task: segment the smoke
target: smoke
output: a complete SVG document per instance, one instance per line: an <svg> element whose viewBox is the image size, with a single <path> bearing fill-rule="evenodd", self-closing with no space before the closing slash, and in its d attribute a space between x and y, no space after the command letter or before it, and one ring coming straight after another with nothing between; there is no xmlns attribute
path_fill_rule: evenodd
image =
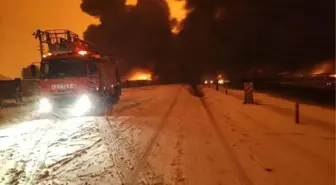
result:
<svg viewBox="0 0 336 185"><path fill-rule="evenodd" d="M260 0L256 1L242 0L237 1L229 0L186 0L186 8L187 16L179 27L177 34L172 34L173 25L176 25L176 20L170 20L170 11L165 0L139 0L135 6L130 7L125 5L125 0L83 0L81 7L83 11L100 19L101 25L91 25L84 34L86 39L98 44L104 53L112 54L129 68L133 66L142 67L155 64L155 71L162 76L186 76L193 80L203 72L222 70L230 76L242 76L252 69L267 67L267 70L278 71L295 70L312 67L319 61L331 58L335 58L334 53L335 29L334 0L316 1L294 0Z"/></svg>
<svg viewBox="0 0 336 185"><path fill-rule="evenodd" d="M83 35L85 39L96 44L102 53L111 55L121 63L126 71L134 66L145 67L150 64L157 63L166 57L170 42L172 37L169 16L169 10L167 4L162 0L139 0L136 6L125 6L125 0L83 0L81 6L82 10L92 16L98 17L101 23L98 25L90 25Z"/></svg>
<svg viewBox="0 0 336 185"><path fill-rule="evenodd" d="M237 1L209 0L188 0L187 7L193 10L188 16L184 22L184 27L181 32L181 36L184 41L184 49L190 52L195 50L195 46L199 47L197 51L190 57L190 60L199 59L203 61L203 69L208 67L215 69L222 69L227 71L231 75L243 76L249 69L270 66L270 70L296 70L305 67L311 67L319 61L334 57L335 45L334 10L335 8L333 0L327 0L322 2L298 0L297 1L287 0L275 0L271 1L265 0L253 1L243 0Z"/></svg>

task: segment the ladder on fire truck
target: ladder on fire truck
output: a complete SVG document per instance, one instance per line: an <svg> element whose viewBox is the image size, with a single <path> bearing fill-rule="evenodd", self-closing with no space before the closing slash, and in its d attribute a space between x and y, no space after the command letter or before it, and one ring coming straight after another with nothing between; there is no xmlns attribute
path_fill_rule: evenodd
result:
<svg viewBox="0 0 336 185"><path fill-rule="evenodd" d="M47 30L43 31L38 29L37 31L33 33L34 37L39 40L39 47L40 51L41 59L44 58L49 55L56 54L67 54L76 53L80 51L92 51L93 44L83 40L81 40L77 34L69 30L63 29Z"/></svg>

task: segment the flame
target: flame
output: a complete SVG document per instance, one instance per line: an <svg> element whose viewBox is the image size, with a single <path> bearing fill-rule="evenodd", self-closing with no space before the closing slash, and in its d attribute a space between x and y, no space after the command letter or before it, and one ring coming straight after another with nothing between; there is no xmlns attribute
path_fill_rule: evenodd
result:
<svg viewBox="0 0 336 185"><path fill-rule="evenodd" d="M137 0L126 0L125 4L128 6L135 6L137 4Z"/></svg>
<svg viewBox="0 0 336 185"><path fill-rule="evenodd" d="M189 11L185 9L187 1L185 0L166 0L166 4L167 3L169 8L170 18L171 20L175 19L177 24L172 27L172 32L176 34L180 32L182 24L182 22L186 17ZM130 6L136 6L138 2L138 0L126 0L125 3L125 5Z"/></svg>
<svg viewBox="0 0 336 185"><path fill-rule="evenodd" d="M325 73L331 73L335 71L335 60L331 59L333 60L327 60L322 62L314 67L312 71L312 76L317 75Z"/></svg>
<svg viewBox="0 0 336 185"><path fill-rule="evenodd" d="M136 71L132 73L131 74L128 79L129 80L133 81L138 80L152 80L152 73L147 71Z"/></svg>
<svg viewBox="0 0 336 185"><path fill-rule="evenodd" d="M329 75L329 77L334 78L336 78L336 74L333 74Z"/></svg>
<svg viewBox="0 0 336 185"><path fill-rule="evenodd" d="M315 75L317 75L325 73L325 70L323 69L318 69L314 70L312 74Z"/></svg>
<svg viewBox="0 0 336 185"><path fill-rule="evenodd" d="M182 0L178 1L174 0L168 0L166 1L169 7L170 11L170 19L175 19L176 21L176 25L172 27L172 32L175 34L179 33L182 28L182 23L183 21L186 17L188 13L188 10L186 10L186 0Z"/></svg>

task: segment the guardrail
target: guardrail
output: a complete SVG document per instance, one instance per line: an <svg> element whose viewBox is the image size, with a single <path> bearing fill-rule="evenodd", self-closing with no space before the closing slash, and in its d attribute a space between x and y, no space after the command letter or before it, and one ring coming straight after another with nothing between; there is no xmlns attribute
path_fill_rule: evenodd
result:
<svg viewBox="0 0 336 185"><path fill-rule="evenodd" d="M15 100L16 103L23 103L23 97L31 97L35 95L39 92L38 84L38 80L33 79L31 80L23 80L16 78L18 79L12 80L0 80L0 103L1 107L4 104L5 100Z"/></svg>

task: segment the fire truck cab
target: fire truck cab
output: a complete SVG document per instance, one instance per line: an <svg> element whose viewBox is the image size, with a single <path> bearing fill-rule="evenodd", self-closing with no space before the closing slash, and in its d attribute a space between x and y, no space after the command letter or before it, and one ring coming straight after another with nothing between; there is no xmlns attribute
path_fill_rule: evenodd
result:
<svg viewBox="0 0 336 185"><path fill-rule="evenodd" d="M40 96L36 112L39 114L49 114L61 109L70 110L66 113L75 116L80 116L85 115L99 108L103 107L102 104L118 102L121 94L120 78L117 66L117 62L110 57L102 57L90 48L88 43L79 39L78 35L68 30L50 30L44 31L38 30L33 35L39 40L41 55L39 82L40 92ZM31 67L32 76L36 76L37 67L33 64ZM48 48L46 52L45 48Z"/></svg>

